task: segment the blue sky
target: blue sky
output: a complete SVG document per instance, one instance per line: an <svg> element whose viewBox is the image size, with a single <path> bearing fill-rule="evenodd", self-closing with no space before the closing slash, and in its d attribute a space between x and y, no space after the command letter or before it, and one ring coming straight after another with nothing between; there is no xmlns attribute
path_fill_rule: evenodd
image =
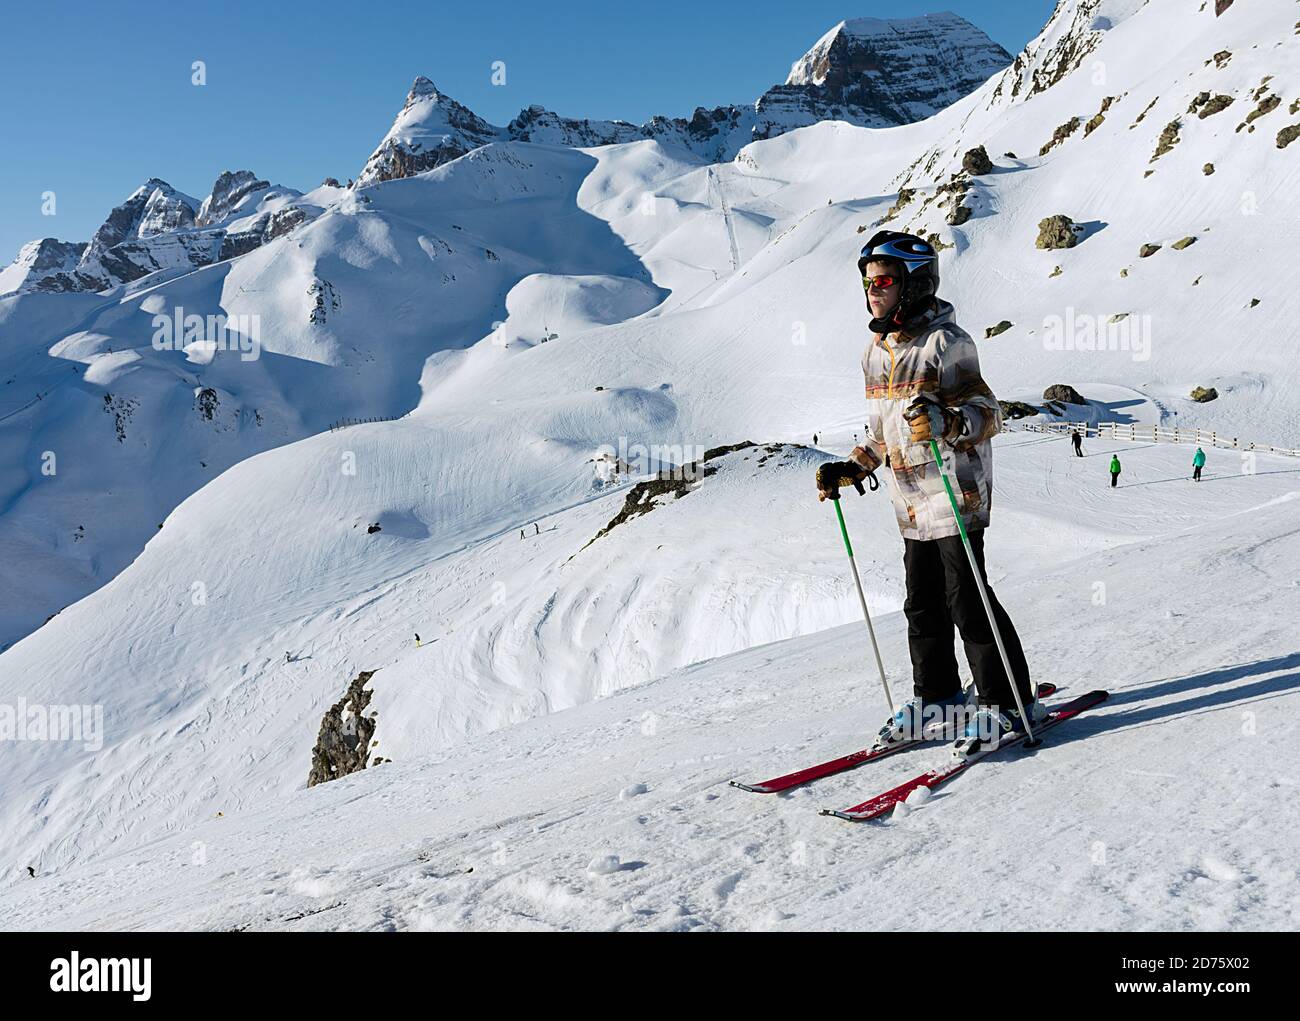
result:
<svg viewBox="0 0 1300 1021"><path fill-rule="evenodd" d="M975 23L1013 54L1038 32L1053 8L1053 0L898 0L892 7L845 0L716 0L710 3L515 2L465 3L336 0L208 3L75 0L57 4L6 4L0 45L0 266L9 263L24 242L41 237L86 241L114 206L149 177L158 177L201 200L221 170L249 169L273 182L307 190L327 176L353 178L388 127L418 73L492 123L503 124L534 102L565 115L642 121L653 115L688 116L695 107L754 101L829 27L851 16L902 17L950 9ZM191 85L192 63L206 63L207 85ZM56 216L41 215L44 192L55 192ZM505 61L506 85L492 85L491 66Z"/></svg>

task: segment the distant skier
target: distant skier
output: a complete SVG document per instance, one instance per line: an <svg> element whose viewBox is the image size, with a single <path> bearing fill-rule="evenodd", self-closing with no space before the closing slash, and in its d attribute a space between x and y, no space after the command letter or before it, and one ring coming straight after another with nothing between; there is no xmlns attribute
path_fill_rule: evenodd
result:
<svg viewBox="0 0 1300 1021"><path fill-rule="evenodd" d="M540 533L540 529L538 523L534 522L535 531L535 535L539 535Z"/></svg>
<svg viewBox="0 0 1300 1021"><path fill-rule="evenodd" d="M421 648L421 639L418 633L414 633L415 644L416 648Z"/></svg>
<svg viewBox="0 0 1300 1021"><path fill-rule="evenodd" d="M1082 457L1082 438L1078 430L1076 429L1071 431L1071 439L1076 456Z"/></svg>
<svg viewBox="0 0 1300 1021"><path fill-rule="evenodd" d="M525 534L524 529L521 529L520 534L521 541L525 538Z"/></svg>
<svg viewBox="0 0 1300 1021"><path fill-rule="evenodd" d="M818 434L814 433L812 439L814 447L818 445Z"/></svg>
<svg viewBox="0 0 1300 1021"><path fill-rule="evenodd" d="M1201 473L1206 461L1206 456L1202 448L1198 447L1194 455L1192 463L1194 471L1193 476L1194 480L1199 482L1201 479Z"/></svg>
<svg viewBox="0 0 1300 1021"><path fill-rule="evenodd" d="M1117 486L1117 481L1121 471L1121 466L1117 454L1112 456L1110 464L1111 487L1114 488Z"/></svg>
<svg viewBox="0 0 1300 1021"><path fill-rule="evenodd" d="M824 463L818 470L819 499L838 499L841 485L859 483L884 466L892 476L891 497L904 542L906 604L914 693L879 731L878 742L884 744L917 735L937 712L955 714L965 707L954 647L954 625L960 633L981 703L957 744L958 753L971 752L1023 727L963 543L942 476L933 462L929 441L934 438L946 449L964 525L981 575L985 575L983 532L990 519L992 437L1002 429L1000 405L981 376L974 340L956 324L953 305L937 298L937 256L931 244L913 235L881 230L863 249L858 264L871 317L871 336L862 360L869 416L866 446L853 448L848 461ZM988 598L1026 709L1033 703L1028 665L1012 621L989 588Z"/></svg>

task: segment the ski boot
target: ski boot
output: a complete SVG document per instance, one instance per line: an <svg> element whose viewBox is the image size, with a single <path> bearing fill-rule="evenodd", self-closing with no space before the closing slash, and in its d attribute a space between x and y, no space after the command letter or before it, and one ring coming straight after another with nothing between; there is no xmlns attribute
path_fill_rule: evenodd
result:
<svg viewBox="0 0 1300 1021"><path fill-rule="evenodd" d="M994 750L1005 741L1022 736L1026 733L1025 721L1015 708L1002 713L990 706L981 706L968 717L964 733L953 745L953 754L956 759L963 760L976 754ZM1025 708L1032 724L1037 724L1047 717L1047 709L1041 702L1034 700Z"/></svg>
<svg viewBox="0 0 1300 1021"><path fill-rule="evenodd" d="M927 726L933 733L936 723L947 722L954 710L965 708L967 704L965 692L944 699L927 700L918 694L899 705L895 713L878 732L875 743L877 748L914 740L941 739L945 736L942 732L926 738L925 733Z"/></svg>

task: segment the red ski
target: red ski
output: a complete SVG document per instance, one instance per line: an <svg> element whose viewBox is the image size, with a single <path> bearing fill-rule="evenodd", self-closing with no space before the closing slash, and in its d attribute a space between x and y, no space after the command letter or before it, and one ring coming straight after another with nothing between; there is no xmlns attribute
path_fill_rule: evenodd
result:
<svg viewBox="0 0 1300 1021"><path fill-rule="evenodd" d="M914 791L922 787L933 789L960 774L987 755L994 754L1022 742L1026 736L1022 734L1003 741L994 749L976 754L941 769L924 773L891 790L842 811L823 809L820 814L853 821L865 821L881 817L905 800ZM1047 717L1033 728L1036 736L1104 702L1109 692L1098 690L1079 697L1050 711Z"/></svg>
<svg viewBox="0 0 1300 1021"><path fill-rule="evenodd" d="M729 781L731 786L753 793L778 793L832 775L845 771L898 752L932 742L921 740L911 740L883 747L873 747L864 749L778 777L750 785L734 780ZM1054 694L1057 689L1056 684L1042 683L1037 686L1037 694L1040 699Z"/></svg>

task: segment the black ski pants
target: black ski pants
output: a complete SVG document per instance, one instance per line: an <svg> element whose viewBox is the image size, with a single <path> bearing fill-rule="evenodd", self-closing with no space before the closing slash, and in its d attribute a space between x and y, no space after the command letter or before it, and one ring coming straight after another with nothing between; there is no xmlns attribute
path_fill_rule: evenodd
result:
<svg viewBox="0 0 1300 1021"><path fill-rule="evenodd" d="M905 616L908 622L908 639L913 667L914 693L928 700L950 698L961 691L954 646L954 628L960 634L981 704L1015 709L1015 703L988 619L960 535L932 540L905 539L904 560L906 584ZM1030 674L1016 628L990 588L987 594L1024 704L1030 701ZM987 585L983 552L983 529L968 533L981 576Z"/></svg>

